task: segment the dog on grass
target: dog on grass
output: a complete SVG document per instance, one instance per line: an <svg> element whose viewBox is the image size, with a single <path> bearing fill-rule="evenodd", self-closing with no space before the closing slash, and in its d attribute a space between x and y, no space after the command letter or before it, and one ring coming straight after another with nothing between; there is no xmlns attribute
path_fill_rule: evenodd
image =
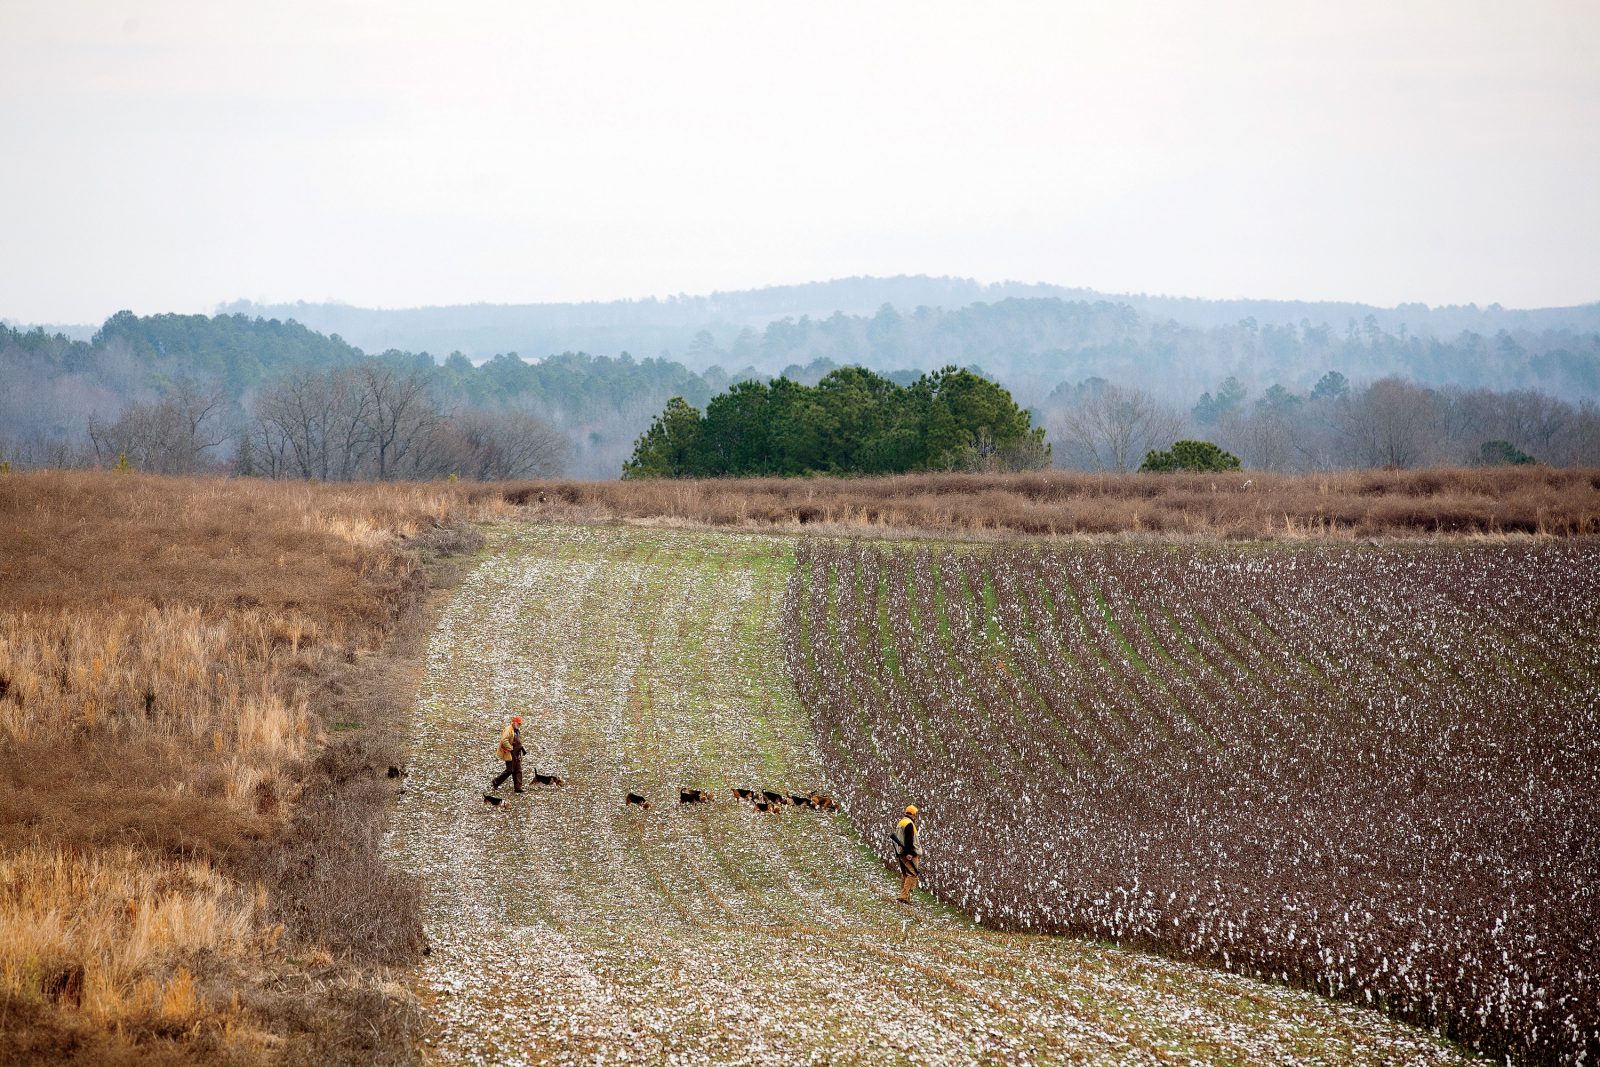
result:
<svg viewBox="0 0 1600 1067"><path fill-rule="evenodd" d="M647 811L651 809L651 803L641 794L631 791L625 794L625 806L636 805Z"/></svg>
<svg viewBox="0 0 1600 1067"><path fill-rule="evenodd" d="M764 790L762 794L768 803L772 805L786 805L791 803L790 799L782 793L770 790Z"/></svg>
<svg viewBox="0 0 1600 1067"><path fill-rule="evenodd" d="M560 786L564 785L564 779L554 773L548 774L542 774L535 768L533 776L535 783L543 785L556 786Z"/></svg>
<svg viewBox="0 0 1600 1067"><path fill-rule="evenodd" d="M680 803L688 804L693 803L708 803L712 801L713 795L710 791L706 790L690 788L680 788Z"/></svg>
<svg viewBox="0 0 1600 1067"><path fill-rule="evenodd" d="M496 808L504 803L504 799L498 796L486 792L483 796L483 800L485 804L489 805L491 809Z"/></svg>
<svg viewBox="0 0 1600 1067"><path fill-rule="evenodd" d="M734 787L732 790L733 795L738 799L754 801L756 796L755 791L751 789Z"/></svg>

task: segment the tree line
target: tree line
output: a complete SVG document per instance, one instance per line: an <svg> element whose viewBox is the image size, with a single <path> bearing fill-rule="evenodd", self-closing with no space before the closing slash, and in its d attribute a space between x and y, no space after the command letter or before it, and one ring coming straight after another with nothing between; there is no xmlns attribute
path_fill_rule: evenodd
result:
<svg viewBox="0 0 1600 1067"><path fill-rule="evenodd" d="M565 438L540 419L519 411L447 410L436 400L427 372L366 360L352 366L287 373L253 394L242 421L230 421L226 391L182 380L157 399L126 405L115 419L88 418L87 434L95 464L168 474L226 471L244 476L342 481L369 480L427 480L454 477L489 480L558 475L567 452Z"/></svg>
<svg viewBox="0 0 1600 1067"><path fill-rule="evenodd" d="M1501 391L1454 386L1428 387L1392 375L1359 385L1339 371L1328 371L1307 391L1274 384L1256 396L1232 375L1203 393L1188 410L1163 402L1147 390L1094 379L1059 387L1050 397L1044 417L1060 464L1080 469L1115 471L1135 470L1149 451L1164 449L1182 438L1203 438L1236 455L1251 469L1290 471L1539 462L1560 466L1600 466L1600 407L1588 399L1575 403L1532 389Z"/></svg>
<svg viewBox="0 0 1600 1067"><path fill-rule="evenodd" d="M567 453L567 439L548 423L524 411L508 408L450 410L439 402L431 372L423 368L402 369L376 361L364 361L352 367L301 372L283 377L257 393L233 465L240 474L344 481L463 477L479 481L559 475Z"/></svg>
<svg viewBox="0 0 1600 1067"><path fill-rule="evenodd" d="M478 365L457 352L439 362L428 354L391 350L375 355L293 323L233 316L131 315L116 314L88 341L0 326L0 461L23 467L127 462L148 470L249 470L287 477L495 477L557 470L583 477L615 477L674 396L716 430L736 411L768 404L787 424L818 427L813 435L768 435L766 459L752 460L754 435L695 462L697 470L799 472L958 466L969 461L935 438L921 452L906 445L919 425L913 411L927 392L922 371L842 367L824 353L773 378L755 371L693 370L671 359L565 353L530 362L509 351ZM979 362L966 366L973 377L1001 381L1052 445L1056 465L1089 470L1130 470L1180 439L1210 440L1259 469L1302 470L1526 459L1558 465L1598 465L1595 402L1582 390L1493 389L1465 384L1432 385L1370 369L1381 364L1386 332L1358 327L1335 345L1331 331L1310 327L1321 352L1360 356L1354 366L1333 361L1294 377L1264 378L1247 359L1234 372L1198 382L1184 401L1180 384L1195 375L1161 355L1120 376L1061 377L1082 366L1070 352L1059 358L1055 380L1023 388ZM1056 308L1086 336L1127 323L1131 310ZM1251 330L1247 324L1215 335L1270 348L1281 344L1279 328ZM901 335L891 329L880 336L882 359L918 363L928 357L889 343ZM865 422L846 397L887 396L886 415ZM1538 370L1547 356L1501 346L1507 364ZM983 463L1021 462L980 441L971 446ZM997 311L964 309L976 340ZM1049 320L1013 305L1014 330ZM811 329L778 322L771 335L808 338ZM399 397L400 416L382 425L392 397ZM736 397L710 404L742 383Z"/></svg>
<svg viewBox="0 0 1600 1067"><path fill-rule="evenodd" d="M563 471L585 477L616 477L641 429L671 396L680 395L701 406L734 379L717 369L699 375L669 360L567 353L532 362L508 352L478 365L454 352L441 363L428 354L391 350L369 356L336 336L324 337L296 323L231 316L136 316L124 312L112 317L90 341L0 326L0 460L35 466L70 466L99 462L109 440L102 431L96 441L88 433L91 422L103 431L125 412L141 408L145 426L135 434L136 417L121 429L142 442L175 440L163 427L170 414L153 411L181 388L219 400L210 408L207 431L224 439L200 452L199 466L209 470L247 446L270 468L281 442L252 425L259 405L269 400L279 382L331 371L377 365L426 379L426 398L468 442L533 419L567 439ZM188 469L183 448L161 444L130 444L131 453L165 457L149 461ZM438 457L460 447L417 452ZM329 463L330 468L360 469L358 464ZM292 469L295 450L285 453Z"/></svg>
<svg viewBox="0 0 1600 1067"><path fill-rule="evenodd" d="M241 316L137 316L124 312L112 317L90 341L0 327L0 462L23 466L121 466L158 473L232 472L257 476L332 480L530 477L560 474L570 451L565 435L535 414L510 403L466 404L446 386L432 357L392 351L375 357L294 323L245 319Z"/></svg>
<svg viewBox="0 0 1600 1067"><path fill-rule="evenodd" d="M1048 465L1050 453L1043 431L1001 386L969 370L951 366L919 377L907 387L860 367L834 369L812 387L781 376L769 383L743 380L710 400L703 414L681 397L674 397L641 436L623 470L623 477L700 477L902 472L944 469L986 470L1039 468Z"/></svg>

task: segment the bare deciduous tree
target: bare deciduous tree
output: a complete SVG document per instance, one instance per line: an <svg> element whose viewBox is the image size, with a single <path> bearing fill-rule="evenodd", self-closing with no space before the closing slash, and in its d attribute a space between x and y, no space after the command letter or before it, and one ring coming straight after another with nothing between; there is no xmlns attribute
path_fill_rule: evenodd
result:
<svg viewBox="0 0 1600 1067"><path fill-rule="evenodd" d="M239 462L239 473L332 480L463 477L479 480L558 475L571 447L563 434L532 414L514 410L446 415L432 397L425 369L402 370L375 361L357 367L301 372L267 385L255 396L247 441L250 446Z"/></svg>
<svg viewBox="0 0 1600 1067"><path fill-rule="evenodd" d="M1506 432L1504 438L1542 457L1547 457L1574 414L1571 405L1547 394L1533 390L1522 389L1503 394L1503 409Z"/></svg>
<svg viewBox="0 0 1600 1067"><path fill-rule="evenodd" d="M1228 440L1248 468L1267 470L1285 470L1297 463L1303 455L1301 443L1297 439L1296 426L1291 417L1276 413L1260 412L1238 422Z"/></svg>
<svg viewBox="0 0 1600 1067"><path fill-rule="evenodd" d="M375 476L379 481L397 477L408 455L420 446L426 448L425 437L435 429L439 415L429 403L427 377L419 371L402 372L387 364L369 361L358 368L356 379L368 402L361 416L361 424L367 430L375 461Z"/></svg>
<svg viewBox="0 0 1600 1067"><path fill-rule="evenodd" d="M289 458L290 446L286 436L275 421L258 416L250 421L241 442L241 452L235 456L235 468L240 475L277 479L291 476L295 473Z"/></svg>
<svg viewBox="0 0 1600 1067"><path fill-rule="evenodd" d="M1169 446L1182 432L1185 420L1177 411L1157 401L1147 392L1106 383L1098 383L1084 389L1074 400L1054 413L1051 423L1058 456L1065 461L1063 465L1093 470L1127 471L1136 467L1148 451Z"/></svg>
<svg viewBox="0 0 1600 1067"><path fill-rule="evenodd" d="M1341 437L1346 462L1357 466L1395 468L1413 467L1429 458L1437 406L1431 391L1397 378L1384 378L1339 405L1335 419Z"/></svg>
<svg viewBox="0 0 1600 1067"><path fill-rule="evenodd" d="M108 422L91 417L87 431L99 463L113 463L125 456L130 464L141 470L166 474L194 473L207 467L213 450L229 439L221 424L226 398L219 388L205 388L183 381L157 402L128 405L116 419Z"/></svg>
<svg viewBox="0 0 1600 1067"><path fill-rule="evenodd" d="M295 473L302 478L329 478L330 445L337 402L335 391L329 388L331 373L286 377L264 389L255 402L255 414L258 419L270 424L282 438Z"/></svg>
<svg viewBox="0 0 1600 1067"><path fill-rule="evenodd" d="M504 411L500 412L469 412L448 420L444 436L454 448L446 449L454 473L477 480L497 480L558 475L562 470L568 449L566 438L540 419L524 412Z"/></svg>

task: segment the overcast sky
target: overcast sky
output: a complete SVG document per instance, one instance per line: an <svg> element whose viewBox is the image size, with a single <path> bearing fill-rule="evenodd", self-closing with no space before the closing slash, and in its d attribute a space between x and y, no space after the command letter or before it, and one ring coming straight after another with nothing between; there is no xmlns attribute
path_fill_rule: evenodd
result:
<svg viewBox="0 0 1600 1067"><path fill-rule="evenodd" d="M334 300L375 306L600 299L741 288L859 274L933 273L1174 294L1543 306L1600 300L1600 2L1444 2L731 4L154 2L0 1L0 315L23 321L97 322L113 311L199 311L231 298Z"/></svg>

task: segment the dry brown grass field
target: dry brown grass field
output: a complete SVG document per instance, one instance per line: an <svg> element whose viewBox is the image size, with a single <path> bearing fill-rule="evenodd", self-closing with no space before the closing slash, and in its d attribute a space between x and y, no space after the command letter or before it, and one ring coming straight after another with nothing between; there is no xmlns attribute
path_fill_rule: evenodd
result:
<svg viewBox="0 0 1600 1067"><path fill-rule="evenodd" d="M1165 537L1328 539L1486 534L1580 535L1600 533L1600 471L1540 467L1347 472L1309 475L1281 475L1250 472L1222 474L1107 475L1054 472L1003 475L933 474L864 478L615 481L528 483L516 487L482 486L471 493L498 496L573 518L660 519L720 526L869 534L906 533L983 537L1147 534Z"/></svg>
<svg viewBox="0 0 1600 1067"><path fill-rule="evenodd" d="M405 649L428 584L427 556L462 545L463 496L430 486L341 487L89 474L0 476L0 1062L365 1062L408 1053L418 1018L411 998L386 978L382 966L414 959L422 942L413 885L387 871L376 857L377 835L394 787L385 772L404 752Z"/></svg>
<svg viewBox="0 0 1600 1067"><path fill-rule="evenodd" d="M387 968L415 962L423 945L415 885L380 862L379 840L397 786L384 771L402 763L429 585L448 581L446 557L475 543L468 521L504 517L972 538L1139 534L1207 538L1326 538L1600 534L1600 472L1540 469L1276 476L923 475L897 478L349 486L63 472L0 475L0 1063L403 1062L413 1058L423 1015Z"/></svg>

